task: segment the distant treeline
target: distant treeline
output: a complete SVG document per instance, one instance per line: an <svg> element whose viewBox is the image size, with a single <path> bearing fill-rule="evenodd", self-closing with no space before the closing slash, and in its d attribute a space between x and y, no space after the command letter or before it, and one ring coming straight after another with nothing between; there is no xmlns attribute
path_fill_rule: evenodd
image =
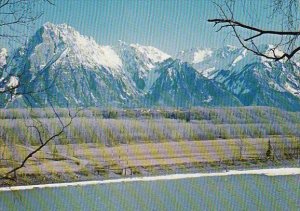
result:
<svg viewBox="0 0 300 211"><path fill-rule="evenodd" d="M56 143L64 144L81 143L98 143L107 146L111 146L128 143L148 143L152 142L185 141L211 140L218 139L254 138L285 137L293 137L297 139L300 137L300 112L288 112L277 109L265 107L243 107L241 108L194 108L189 110L161 109L155 109L149 110L143 109L119 110L113 109L103 110L94 108L86 109L79 114L79 117L74 119L70 127L65 130L65 134L57 139ZM28 110L1 110L0 133L0 144L8 143L39 144L36 131L28 126L37 120L43 125L42 131L42 135L47 137L55 132L59 126L59 122L50 109L34 109L31 114ZM68 113L68 109L59 109L57 110L63 121L67 120ZM34 119L29 116L40 119Z"/></svg>
<svg viewBox="0 0 300 211"><path fill-rule="evenodd" d="M149 143L153 143L175 141L199 141L203 140L232 139L267 138L279 137L283 140L287 137L298 139L300 144L300 123L296 124L288 122L276 123L278 122L262 123L240 124L216 124L205 121L193 121L189 122L171 119L108 119L80 117L75 119L70 127L66 129L64 135L54 141L58 144L69 144L92 143L96 143L108 146L114 146L120 144ZM36 131L32 128L25 126L32 123L29 121L25 123L24 120L19 119L15 120L0 120L0 145L16 143L34 145L39 143L38 137ZM43 124L42 135L48 137L58 129L59 122L54 119L40 119ZM65 117L61 120L65 121Z"/></svg>
<svg viewBox="0 0 300 211"><path fill-rule="evenodd" d="M206 120L216 124L222 124L226 123L231 124L264 123L276 122L279 123L281 122L300 123L300 112L291 112L269 107L241 107L219 108L201 108L181 109L166 108L148 109L112 109L90 108L85 109L78 114L78 117L112 119L122 119L126 118L135 119L158 119L162 118L183 120L187 122L194 120ZM0 119L18 119L41 118L56 118L55 113L49 108L45 108L41 109L0 109ZM69 109L57 108L56 111L60 117L68 117L69 113ZM74 108L71 112L75 112Z"/></svg>

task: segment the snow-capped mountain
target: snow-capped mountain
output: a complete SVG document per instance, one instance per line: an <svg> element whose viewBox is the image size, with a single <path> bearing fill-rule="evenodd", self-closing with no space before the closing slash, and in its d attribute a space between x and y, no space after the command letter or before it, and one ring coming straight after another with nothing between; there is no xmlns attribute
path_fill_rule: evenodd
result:
<svg viewBox="0 0 300 211"><path fill-rule="evenodd" d="M214 50L208 49L194 49L180 53L178 57L185 61L190 62L196 70L205 77L222 84L230 92L234 95L245 105L263 105L274 106L291 110L300 110L300 69L296 62L290 61L279 61L277 62L260 57L257 56L245 49L231 46L226 46L226 47ZM272 46L268 45L259 45L260 51L269 52ZM194 59L200 54L202 54L202 59L198 60ZM278 50L277 54L281 54Z"/></svg>
<svg viewBox="0 0 300 211"><path fill-rule="evenodd" d="M127 106L138 105L137 99L141 99L149 87L151 87L158 72L152 73L161 63L170 58L170 56L151 46L144 46L137 44L128 44L121 42L116 46L102 46L98 44L91 38L82 35L73 28L65 24L55 25L51 23L47 23L42 26L30 40L25 48L17 50L17 54L14 66L18 68L10 70L15 72L22 71L21 84L27 84L19 88L19 92L26 93L36 92L36 90L48 90L46 94L42 92L34 95L34 99L30 103L37 106L41 106L45 105L50 101L60 106L73 105L96 106ZM15 104L20 104L23 98L19 98Z"/></svg>
<svg viewBox="0 0 300 211"><path fill-rule="evenodd" d="M91 38L82 35L73 28L65 24L55 25L51 23L45 23L30 40L25 50L20 51L17 63L22 64L26 64L29 66L21 69L28 69L27 76L22 78L24 84L30 83L25 92L47 88L54 79L57 78L49 94L55 97L54 102L59 102L59 106L64 106L67 102L74 105L99 106L109 105L114 106L123 106L135 102L134 98L138 98L144 91L145 86L151 86L147 77L155 67L170 57L170 56L151 46L143 46L136 44L127 44L123 42L116 46L102 46L98 44ZM38 103L47 102L44 95L37 95ZM41 75L37 73L44 72ZM19 67L23 65L15 65ZM42 76L43 80L40 80Z"/></svg>
<svg viewBox="0 0 300 211"><path fill-rule="evenodd" d="M67 102L73 105L98 106L104 105L119 106L126 103L134 98L138 94L135 88L130 81L123 67L123 61L114 49L110 46L102 46L96 43L92 38L81 35L73 28L65 24L57 25L46 23L36 33L29 42L26 50L22 56L21 63L28 63L28 76L25 80L30 81L30 87L25 88L33 90L46 88L51 86L51 82L55 81L48 94L40 98L39 103L48 100L44 98L50 94L54 97L56 102L61 106L65 106ZM36 75L43 71L43 75ZM40 80L42 76L44 80Z"/></svg>
<svg viewBox="0 0 300 211"><path fill-rule="evenodd" d="M300 110L300 63L289 61L276 62L260 58L243 49L232 46L226 46L220 49L205 49L197 48L180 52L175 59L155 47L136 44L128 44L122 41L114 46L104 46L97 43L94 39L82 35L73 28L65 24L55 25L51 23L45 23L22 49L18 49L10 71L19 73L23 76L17 79L20 84L25 84L18 89L19 93L35 93L28 97L22 95L13 101L13 106L22 105L23 99L35 106L46 106L50 103L60 106L112 106L125 107L166 106L230 106L257 105L274 106L291 110ZM5 62L7 55L6 51L1 51L0 60ZM265 45L260 48L267 51L271 46Z"/></svg>

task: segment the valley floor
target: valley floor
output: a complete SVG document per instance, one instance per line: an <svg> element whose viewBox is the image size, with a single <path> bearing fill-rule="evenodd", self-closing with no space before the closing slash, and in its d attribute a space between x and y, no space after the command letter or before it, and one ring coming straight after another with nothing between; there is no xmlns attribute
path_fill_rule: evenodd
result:
<svg viewBox="0 0 300 211"><path fill-rule="evenodd" d="M283 142L280 137L272 137L270 138L247 138L241 139L194 141L183 140L176 142L151 143L137 144L127 144L110 147L105 147L102 145L89 143L85 144L68 144L62 145L48 146L38 153L18 172L17 181L1 181L0 186L41 184L42 183L70 182L86 180L105 179L138 176L142 176L161 175L179 173L208 172L216 172L233 170L265 168L276 167L300 167L300 153L299 140L294 137L289 138L285 137ZM34 149L34 146L15 145L12 150L17 151L20 157L13 160L1 160L0 169L1 174L7 172L9 166L16 165L26 153ZM267 156L268 144L270 139L272 146L272 151L271 155Z"/></svg>

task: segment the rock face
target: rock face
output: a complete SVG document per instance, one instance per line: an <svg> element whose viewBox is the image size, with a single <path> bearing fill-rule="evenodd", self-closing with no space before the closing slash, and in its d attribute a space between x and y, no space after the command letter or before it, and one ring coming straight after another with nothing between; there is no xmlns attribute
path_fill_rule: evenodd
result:
<svg viewBox="0 0 300 211"><path fill-rule="evenodd" d="M84 36L71 27L65 24L57 25L46 23L40 28L23 49L17 49L14 64L11 68L12 72L22 73L19 82L27 86L21 86L18 91L24 94L13 100L12 106L22 106L24 100L36 107L45 106L51 104L63 107L68 106L93 106L132 107L165 106L185 107L196 106L229 106L256 105L273 106L290 110L300 110L300 73L298 63L290 61L284 62L275 62L262 59L244 50L231 46L227 46L221 49L201 49L197 48L180 52L175 59L158 49L151 46L144 46L137 44L130 44L120 41L117 46L102 46L96 43L92 38ZM266 51L271 47L266 45L260 47ZM34 93L26 97L26 93Z"/></svg>
<svg viewBox="0 0 300 211"><path fill-rule="evenodd" d="M218 83L216 83L204 77L193 68L192 66L185 62L179 60L175 60L170 62L159 69L160 75L156 80L144 99L149 101L150 105L172 106L173 107L179 106L180 107L188 107L193 105L206 106L234 106L241 105L238 99L233 96L232 94L227 91Z"/></svg>

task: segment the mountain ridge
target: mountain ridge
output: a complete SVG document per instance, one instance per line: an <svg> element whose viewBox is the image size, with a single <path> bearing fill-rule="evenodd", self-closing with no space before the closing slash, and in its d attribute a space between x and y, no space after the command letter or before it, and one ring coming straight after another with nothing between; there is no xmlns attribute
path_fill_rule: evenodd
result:
<svg viewBox="0 0 300 211"><path fill-rule="evenodd" d="M129 107L168 106L180 107L201 106L241 106L245 105L272 106L290 110L300 110L300 69L296 62L288 61L276 62L256 57L245 49L229 46L218 49L205 49L197 48L180 52L175 58L151 46L145 46L138 44L128 44L122 41L116 46L101 46L93 38L82 35L73 28L65 24L56 25L51 23L45 23L29 41L25 49L19 49L20 53L15 61L17 68L26 63L26 71L23 83L28 83L27 89L36 90L45 87L55 78L59 75L55 84L46 94L36 95L38 103L32 102L35 106L44 106L51 101L57 106L64 107L68 105L77 106L106 106ZM38 76L44 80L33 80L41 69L45 69L42 76ZM268 45L263 45L263 49L268 49ZM55 61L51 64L51 59Z"/></svg>

